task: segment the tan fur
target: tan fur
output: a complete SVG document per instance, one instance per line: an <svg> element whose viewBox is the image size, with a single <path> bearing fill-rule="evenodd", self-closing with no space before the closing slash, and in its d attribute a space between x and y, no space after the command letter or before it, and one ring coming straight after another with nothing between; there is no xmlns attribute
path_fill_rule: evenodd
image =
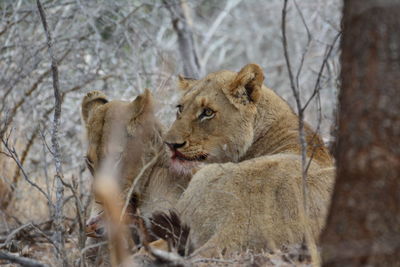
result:
<svg viewBox="0 0 400 267"><path fill-rule="evenodd" d="M179 103L181 110L164 140L170 144L184 144L175 151L179 157L172 158L172 165L188 166L186 159L198 158L199 155L207 155L203 162L211 163L197 172L177 205L178 210L191 228L191 236L196 248L203 252L208 248L231 251L244 248L263 249L267 247L272 248L302 240L306 231L301 215L302 200L301 149L299 142L298 118L288 104L273 91L263 85L264 76L261 68L254 64L249 64L238 73L230 71L221 71L212 73L200 80L183 83L185 92ZM306 124L305 128L308 145L307 156L313 158L307 175L308 191L307 195L309 224L313 237L317 236L323 226L327 208L330 198L334 176L333 160L319 136ZM209 118L205 119L200 116L206 107L216 112Z"/></svg>
<svg viewBox="0 0 400 267"><path fill-rule="evenodd" d="M95 90L87 94L82 101L82 115L86 127L88 143L87 156L87 161L94 177L105 170L109 173L110 166L118 166L113 173L114 178L118 180L124 200L132 184L144 166L157 156L157 160L143 173L134 191L139 200L138 207L142 215L147 217L157 210L167 210L173 206L189 182L189 177L179 176L171 173L168 158L161 137L163 130L161 125L154 116L151 93L147 90L133 101L108 101L104 94ZM94 205L90 220L99 214L102 206Z"/></svg>
<svg viewBox="0 0 400 267"><path fill-rule="evenodd" d="M11 193L12 191L9 185L6 181L6 176L11 175L9 170L7 169L6 162L9 166L11 162L7 162L7 161L6 156L0 154L0 164L1 168L0 173L0 208L5 210L8 206L11 198Z"/></svg>

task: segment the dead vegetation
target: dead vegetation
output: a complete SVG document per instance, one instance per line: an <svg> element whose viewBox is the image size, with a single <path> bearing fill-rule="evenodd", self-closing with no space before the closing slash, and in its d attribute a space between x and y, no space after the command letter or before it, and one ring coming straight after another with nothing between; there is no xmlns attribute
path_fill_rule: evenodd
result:
<svg viewBox="0 0 400 267"><path fill-rule="evenodd" d="M173 92L173 76L184 71L193 77L224 68L237 70L247 62L258 62L267 72L266 82L292 103L295 99L290 92L280 33L282 4L280 0L252 3L234 0L220 1L188 1L183 7L176 1L141 1L137 2L115 1L40 1L47 18L47 37L52 33L52 41L46 37L35 1L3 1L0 5L0 70L1 74L0 93L0 136L2 141L0 159L0 199L1 203L0 224L0 264L17 263L33 266L50 265L73 265L78 266L97 265L101 260L88 261L86 255L90 249L86 241L85 225L92 200L90 175L84 164L84 144L78 104L85 93L95 88L121 98L134 98L143 87L151 87L159 103L157 116L167 125L174 119L173 107L178 96ZM328 139L337 86L337 50L333 41L338 31L341 1L330 0L326 7L326 1L289 1L287 29L288 41L287 46L296 67L301 66L294 81L308 110L304 106L304 116ZM142 255L143 262L170 265L197 265L262 266L311 264L310 255L300 246L294 246L285 250L260 253L245 251L232 255L210 259L182 256L182 251L171 249L176 245L173 240L169 245L171 253L164 253L147 247L151 260ZM120 212L109 208L112 220L118 229L116 217ZM124 249L118 249L112 259L118 264L124 256L117 254ZM93 246L104 247L108 244L102 241ZM181 69L186 59L190 63ZM318 78L318 85L310 84ZM322 61L326 68L319 69ZM107 265L107 259L103 259L102 264Z"/></svg>

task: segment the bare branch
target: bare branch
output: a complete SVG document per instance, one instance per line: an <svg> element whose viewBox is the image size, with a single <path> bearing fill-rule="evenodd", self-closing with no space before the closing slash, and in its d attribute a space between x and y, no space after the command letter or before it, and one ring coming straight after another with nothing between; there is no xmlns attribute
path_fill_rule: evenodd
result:
<svg viewBox="0 0 400 267"><path fill-rule="evenodd" d="M329 46L324 58L317 76L317 78L314 89L312 94L305 104L302 108L302 111L306 111L305 110L308 106L317 93L320 89L320 84L322 75L324 71L325 66L326 66L335 45L341 34L341 32L339 32L335 37L331 45Z"/></svg>
<svg viewBox="0 0 400 267"><path fill-rule="evenodd" d="M7 137L6 141L4 138L1 138L1 140L8 153L7 155L11 157L17 165L20 170L21 170L22 174L26 181L39 191L40 193L44 195L48 202L49 206L53 208L54 207L51 200L49 196L45 191L29 178L29 177L25 171L19 158L14 148L10 147L9 141Z"/></svg>
<svg viewBox="0 0 400 267"><path fill-rule="evenodd" d="M235 7L243 0L232 0L234 1L227 0L224 8L214 21L210 28L205 35L205 36L202 43L203 46L207 45L210 41L212 37L213 37L215 32L224 19L234 7Z"/></svg>
<svg viewBox="0 0 400 267"><path fill-rule="evenodd" d="M82 249L80 253L82 256L89 250L95 248L99 248L97 247L103 246L108 244L108 241L103 241L101 242L100 242L87 246Z"/></svg>
<svg viewBox="0 0 400 267"><path fill-rule="evenodd" d="M289 75L292 92L295 98L298 113L299 121L298 119L299 125L299 132L301 148L302 168L303 192L303 204L304 210L306 213L308 209L307 206L307 202L306 197L308 193L306 177L307 177L306 168L306 162L307 144L305 136L304 125L304 115L301 103L299 88L296 88L288 51L287 43L286 30L286 22L287 6L288 0L284 0L284 5L282 11L282 24L281 26L283 42L284 54Z"/></svg>
<svg viewBox="0 0 400 267"><path fill-rule="evenodd" d="M299 80L304 64L305 57L307 54L312 40L312 36L304 17L304 16L298 5L296 0L294 0L294 3L297 10L299 14L303 24L306 30L307 34L307 43L302 55L300 63L296 76L296 85L299 90L300 90L300 84Z"/></svg>
<svg viewBox="0 0 400 267"><path fill-rule="evenodd" d="M5 251L0 251L0 259L5 260L22 265L22 266L31 267L47 267L48 265L42 263L35 260L24 257L16 256L12 254L4 252Z"/></svg>
<svg viewBox="0 0 400 267"><path fill-rule="evenodd" d="M284 55L289 76L290 83L293 95L295 96L296 103L299 111L300 109L301 111L300 96L298 90L294 81L294 77L290 60L287 44L286 25L287 5L288 0L284 0L284 5L282 11L282 21L281 25L282 37L282 41L284 53Z"/></svg>
<svg viewBox="0 0 400 267"><path fill-rule="evenodd" d="M27 228L31 228L33 227L32 223L28 223L23 225L15 229L10 233L2 244L0 244L0 249L1 249L7 246L7 245L15 236L16 235L21 231L26 229Z"/></svg>
<svg viewBox="0 0 400 267"><path fill-rule="evenodd" d="M295 98L298 114L299 137L299 141L301 146L301 158L302 180L302 195L303 205L301 206L303 209L299 214L303 217L302 219L305 223L305 240L311 252L312 258L315 265L319 265L319 258L317 255L315 242L311 234L311 231L308 224L308 207L307 198L308 194L307 175L307 153L308 145L306 139L305 133L304 118L304 114L301 102L300 93L300 88L296 84L294 79L288 51L287 43L286 30L286 22L287 8L288 0L284 0L284 3L282 11L282 20L281 31L282 31L284 55L289 76L292 92ZM303 53L299 69L297 73L297 79L300 74L303 64L305 55L307 50ZM309 39L308 44L309 45L311 39ZM307 31L309 29L306 27Z"/></svg>
<svg viewBox="0 0 400 267"><path fill-rule="evenodd" d="M51 68L49 68L49 69L40 75L37 79L31 86L24 94L24 95L14 106L11 110L4 124L0 130L0 138L6 132L8 128L11 124L16 114L19 109L29 98L39 87L39 86L49 74L51 70ZM70 50L67 50L58 62L59 63L63 61L66 57L69 54ZM14 87L15 86L11 86L6 92L4 96L3 95L3 100L5 100L7 96L8 93L11 92ZM5 107L5 105L3 105L0 110L0 114L2 112Z"/></svg>
<svg viewBox="0 0 400 267"><path fill-rule="evenodd" d="M64 189L62 181L63 174L62 170L60 146L58 140L58 133L60 125L61 109L61 95L59 87L58 68L57 60L55 58L52 46L52 37L48 27L44 10L39 0L37 0L37 5L47 40L48 50L51 60L51 67L53 78L53 85L55 101L54 117L53 122L52 142L56 171L55 180L56 178L56 194L55 217L55 226L54 241L57 245L59 251L62 252L58 255L59 265L68 266L66 259L64 248L64 237L63 216L64 194Z"/></svg>
<svg viewBox="0 0 400 267"><path fill-rule="evenodd" d="M77 219L79 227L80 232L79 239L79 245L82 250L85 246L86 237L85 230L85 218L86 212L85 205L83 205L81 200L76 190L76 187L66 182L62 179L61 180L63 184L63 185L70 189L72 193L72 195L75 201L76 213L78 218ZM71 180L74 181L74 179Z"/></svg>
<svg viewBox="0 0 400 267"><path fill-rule="evenodd" d="M58 245L52 240L51 239L48 235L41 230L38 226L32 223L33 228L41 235L50 243L53 245L57 252L57 254L60 254L61 253L58 248Z"/></svg>

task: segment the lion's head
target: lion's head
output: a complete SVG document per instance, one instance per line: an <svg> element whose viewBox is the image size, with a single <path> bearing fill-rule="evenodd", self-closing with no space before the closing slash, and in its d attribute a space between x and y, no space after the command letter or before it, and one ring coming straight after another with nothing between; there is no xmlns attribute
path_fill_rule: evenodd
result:
<svg viewBox="0 0 400 267"><path fill-rule="evenodd" d="M185 91L177 106L177 117L166 136L165 141L172 152L172 165L180 169L184 169L198 162L217 162L238 161L244 154L253 142L255 117L257 110L257 104L260 98L264 77L262 69L257 64L248 64L237 73L230 71L221 71L212 73L200 80L192 80L179 77L179 87Z"/></svg>
<svg viewBox="0 0 400 267"><path fill-rule="evenodd" d="M141 95L137 96L135 100L131 101L109 101L105 95L98 91L89 92L84 98L82 104L82 115L86 128L88 143L88 147L86 157L86 164L94 177L101 170L109 172L111 170L104 170L104 168L112 168L113 174L120 179L122 188L126 188L132 181L145 163L149 161L160 148L162 146L161 135L162 128L154 116L152 104L152 94L147 90Z"/></svg>

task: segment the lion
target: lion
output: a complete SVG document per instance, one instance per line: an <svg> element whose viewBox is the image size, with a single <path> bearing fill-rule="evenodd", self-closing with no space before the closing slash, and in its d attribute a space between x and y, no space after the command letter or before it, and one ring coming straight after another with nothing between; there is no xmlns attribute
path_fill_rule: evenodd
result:
<svg viewBox="0 0 400 267"><path fill-rule="evenodd" d="M140 211L140 215L146 218L151 216L155 211L172 209L189 182L191 176L178 174L171 170L168 153L161 137L163 133L163 127L155 117L153 109L153 97L147 88L144 93L138 96L132 101L109 100L102 92L96 91L89 92L83 99L81 108L83 121L85 125L88 144L86 159L87 166L94 178L106 175L118 180L122 193L122 199L127 199L129 191L133 185L132 197L129 201L134 202L135 207ZM90 218L87 223L87 235L93 237L103 237L104 233L101 203L93 206Z"/></svg>
<svg viewBox="0 0 400 267"><path fill-rule="evenodd" d="M194 247L203 255L211 256L246 249L258 250L279 248L287 244L300 243L307 232L313 237L317 237L324 224L334 181L334 161L319 135L305 122L304 126L307 145L307 179L306 216L304 216L301 152L301 146L299 140L298 117L287 103L272 90L263 85L264 75L262 70L257 64L247 64L238 73L224 70L212 73L200 80L196 80L179 77L179 86L184 92L177 106L176 119L167 133L164 139L170 150L171 165L178 173L191 172L194 167L207 163L199 169L177 203L176 208L184 222L191 228L190 237Z"/></svg>

